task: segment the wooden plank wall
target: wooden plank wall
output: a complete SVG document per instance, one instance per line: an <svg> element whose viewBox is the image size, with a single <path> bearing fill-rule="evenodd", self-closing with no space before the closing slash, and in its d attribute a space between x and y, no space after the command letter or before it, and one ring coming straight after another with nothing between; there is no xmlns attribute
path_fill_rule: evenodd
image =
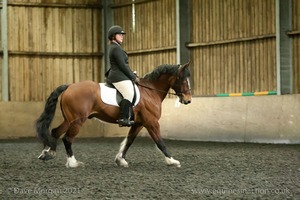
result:
<svg viewBox="0 0 300 200"><path fill-rule="evenodd" d="M292 21L293 21L292 25L293 29L290 33L290 35L293 39L293 66L294 72L293 70L294 77L293 75L294 89L293 93L299 94L300 92L300 47L300 1L298 0L293 0L292 3L292 10L293 14Z"/></svg>
<svg viewBox="0 0 300 200"><path fill-rule="evenodd" d="M275 34L275 0L192 0L192 36L192 40L190 45L192 52L192 59L194 63L194 95L211 95L221 93L255 92L260 91L276 91L276 67Z"/></svg>
<svg viewBox="0 0 300 200"><path fill-rule="evenodd" d="M102 43L108 41L102 41L101 28L101 2L96 0L10 0L8 7L9 67L10 101L44 101L53 89L61 84L76 82L87 79L99 81L102 62ZM275 0L190 0L191 6L191 40L187 47L191 49L193 73L193 92L195 96L223 93L270 91L276 90L275 26ZM170 0L135 1L135 18L132 14L132 0L112 0L112 6L115 24L121 25L127 33L123 45L129 56L130 66L142 76L151 71L156 66L163 64L176 64L176 1ZM300 94L300 57L300 38L299 34L300 26L300 4L299 0L293 0L293 29L290 34L293 40L294 92Z"/></svg>
<svg viewBox="0 0 300 200"><path fill-rule="evenodd" d="M174 0L163 0L145 1L141 3L137 3L134 5L135 9L135 29L133 24L132 7L131 0L126 1L124 0L113 0L114 23L123 27L127 34L126 35L122 46L129 55L129 63L132 69L137 71L140 76L142 76L151 71L157 66L163 64L176 64L176 10L176 5Z"/></svg>
<svg viewBox="0 0 300 200"><path fill-rule="evenodd" d="M101 6L97 0L32 0L28 1L20 0L13 0L8 2L8 38L9 48L9 83L10 101L44 101L52 91L53 89L62 84L76 82L88 79L98 81L100 77L100 70L102 57L101 48Z"/></svg>

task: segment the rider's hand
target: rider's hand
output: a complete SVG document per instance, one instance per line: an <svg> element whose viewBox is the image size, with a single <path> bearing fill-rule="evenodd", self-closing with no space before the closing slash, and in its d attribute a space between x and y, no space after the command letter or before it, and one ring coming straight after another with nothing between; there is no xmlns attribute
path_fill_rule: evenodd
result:
<svg viewBox="0 0 300 200"><path fill-rule="evenodd" d="M137 76L134 82L137 84L139 84L140 80Z"/></svg>

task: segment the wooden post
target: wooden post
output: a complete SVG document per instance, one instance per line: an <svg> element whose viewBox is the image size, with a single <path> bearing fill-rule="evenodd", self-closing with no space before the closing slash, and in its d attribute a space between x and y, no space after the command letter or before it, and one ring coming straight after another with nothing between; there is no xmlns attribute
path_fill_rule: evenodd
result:
<svg viewBox="0 0 300 200"><path fill-rule="evenodd" d="M2 101L8 101L9 99L9 93L8 74L8 58L7 33L7 0L3 0L2 3L1 23L2 24L1 31L1 36L3 53L2 72Z"/></svg>
<svg viewBox="0 0 300 200"><path fill-rule="evenodd" d="M100 82L103 82L105 78L104 75L107 70L108 70L109 66L109 57L108 52L109 54L108 43L108 30L113 24L113 13L112 9L110 5L112 5L112 1L110 0L105 0L103 4L103 21L104 29L102 29L103 33L103 47L104 53L103 66L101 70L100 71L101 73ZM101 31L100 29L99 31Z"/></svg>
<svg viewBox="0 0 300 200"><path fill-rule="evenodd" d="M277 82L277 95L284 94L291 94L293 90L293 84L292 86L293 81L292 66L292 40L287 33L291 30L292 26L292 13L291 0L276 0L276 48Z"/></svg>
<svg viewBox="0 0 300 200"><path fill-rule="evenodd" d="M191 33L190 27L191 29L190 20L190 8L189 10L190 1L182 0L176 0L176 59L178 64L183 64L188 62L191 60L190 53L191 55L190 50L187 45L190 41L190 31ZM194 77L192 75L191 80L191 87L193 88ZM190 67L190 70L193 75L193 69L194 68Z"/></svg>
<svg viewBox="0 0 300 200"><path fill-rule="evenodd" d="M176 39L177 63L181 63L182 62L187 63L190 59L190 52L188 48L187 49L187 45L190 41L190 24L189 15L190 17L189 8L189 1L183 0L176 0Z"/></svg>

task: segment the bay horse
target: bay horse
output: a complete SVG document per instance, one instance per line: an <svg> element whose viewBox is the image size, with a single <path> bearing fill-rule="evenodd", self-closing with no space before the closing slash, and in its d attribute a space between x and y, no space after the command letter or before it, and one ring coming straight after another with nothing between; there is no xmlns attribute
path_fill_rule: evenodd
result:
<svg viewBox="0 0 300 200"><path fill-rule="evenodd" d="M86 120L94 117L106 122L116 124L119 116L119 107L106 104L100 99L101 89L98 83L91 81L84 81L67 85L62 85L56 88L49 96L45 104L44 111L37 120L35 124L38 139L43 143L44 147L42 153L38 158L45 161L54 158L56 154L57 140L64 134L62 139L67 153L67 160L66 167L76 167L83 164L75 159L71 146L75 137ZM167 149L161 136L159 120L161 116L162 103L171 88L176 92L173 94L179 97L179 102L183 104L187 104L191 103L192 97L190 83L190 71L188 67L190 63L182 65L161 65L155 68L152 72L147 74L139 80L138 88L140 92L140 101L133 109L135 122L131 127L127 135L121 144L118 152L114 160L118 166L128 167L128 162L124 159L129 148L142 128L145 127L158 148L165 156L166 165L172 165L178 167L182 166L178 160L173 159ZM50 132L49 128L54 117L59 95L60 97L60 106L64 121L58 127L54 128Z"/></svg>

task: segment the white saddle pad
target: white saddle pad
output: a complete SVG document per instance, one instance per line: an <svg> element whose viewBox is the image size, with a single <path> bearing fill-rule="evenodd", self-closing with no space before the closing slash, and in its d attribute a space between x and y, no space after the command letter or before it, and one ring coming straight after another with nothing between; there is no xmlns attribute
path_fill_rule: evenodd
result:
<svg viewBox="0 0 300 200"><path fill-rule="evenodd" d="M117 91L115 88L108 87L104 84L106 83L99 83L100 87L101 98L103 102L110 105L119 106L117 102L117 97L116 99ZM138 88L137 85L134 85L136 93L136 99L134 103L134 107L135 106L139 103L140 97L140 93Z"/></svg>

